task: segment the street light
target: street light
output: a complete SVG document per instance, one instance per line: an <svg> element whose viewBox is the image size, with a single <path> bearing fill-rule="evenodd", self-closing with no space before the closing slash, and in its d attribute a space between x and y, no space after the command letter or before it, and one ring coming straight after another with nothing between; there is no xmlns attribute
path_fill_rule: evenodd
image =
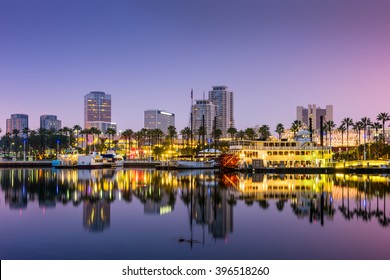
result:
<svg viewBox="0 0 390 280"><path fill-rule="evenodd" d="M56 141L57 145L57 152L56 157L58 158L59 149L59 145L60 141L58 140Z"/></svg>
<svg viewBox="0 0 390 280"><path fill-rule="evenodd" d="M27 160L26 159L26 150L25 152L26 139L24 139L23 142L23 161Z"/></svg>

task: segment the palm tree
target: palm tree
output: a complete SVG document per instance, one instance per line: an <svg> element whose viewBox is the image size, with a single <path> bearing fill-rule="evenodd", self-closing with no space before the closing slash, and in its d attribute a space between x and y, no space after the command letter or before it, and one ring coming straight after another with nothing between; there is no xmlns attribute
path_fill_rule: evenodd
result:
<svg viewBox="0 0 390 280"><path fill-rule="evenodd" d="M69 148L71 141L70 137L71 133L71 128L70 128L66 126L64 128L63 126L63 131L65 135L66 139L68 139L68 132L69 134L69 141L66 141L67 143L66 147L67 145Z"/></svg>
<svg viewBox="0 0 390 280"><path fill-rule="evenodd" d="M106 147L105 143L107 139L106 137L100 137L99 136L98 141L100 141L100 143L98 149L101 153L106 149Z"/></svg>
<svg viewBox="0 0 390 280"><path fill-rule="evenodd" d="M15 156L17 155L18 147L18 135L20 134L20 130L16 129L13 129L12 132L14 140L14 148Z"/></svg>
<svg viewBox="0 0 390 280"><path fill-rule="evenodd" d="M276 128L275 132L279 134L278 135L279 140L281 140L281 136L283 132L284 134L284 127L282 123L278 123L276 127Z"/></svg>
<svg viewBox="0 0 390 280"><path fill-rule="evenodd" d="M113 136L114 135L116 134L116 130L115 129L110 127L111 128L107 128L107 131L106 129L105 134L108 134L109 136L109 148L107 149L111 149L111 145Z"/></svg>
<svg viewBox="0 0 390 280"><path fill-rule="evenodd" d="M76 133L76 147L78 147L78 145L79 133L82 129L80 125L75 125L74 124L73 129Z"/></svg>
<svg viewBox="0 0 390 280"><path fill-rule="evenodd" d="M187 142L187 146L189 145L189 141L191 136L191 131L190 127L186 127L180 131L180 135L181 134L184 140L185 138Z"/></svg>
<svg viewBox="0 0 390 280"><path fill-rule="evenodd" d="M212 135L215 141L218 141L222 135L222 130L220 129L215 129L212 133Z"/></svg>
<svg viewBox="0 0 390 280"><path fill-rule="evenodd" d="M95 127L91 127L90 130L91 135L92 133L93 144L94 152L96 148L95 141L95 134L97 134L97 135L101 133L102 132Z"/></svg>
<svg viewBox="0 0 390 280"><path fill-rule="evenodd" d="M359 121L354 124L354 128L356 131L358 135L358 146L360 146L361 139L360 132L363 127L363 125L361 121Z"/></svg>
<svg viewBox="0 0 390 280"><path fill-rule="evenodd" d="M214 129L212 133L212 135L214 139L214 147L215 149L219 148L217 146L219 140L222 135L222 130L220 129Z"/></svg>
<svg viewBox="0 0 390 280"><path fill-rule="evenodd" d="M161 140L164 136L164 132L161 129L157 128L150 131L151 132L151 136L154 136L156 139L156 144L159 145L161 144Z"/></svg>
<svg viewBox="0 0 390 280"><path fill-rule="evenodd" d="M145 128L142 128L140 131L142 138L142 145L146 145L146 140L150 134L149 135L149 130ZM150 136L149 138L149 143L150 141Z"/></svg>
<svg viewBox="0 0 390 280"><path fill-rule="evenodd" d="M130 141L134 134L134 133L132 129L126 129L122 134L122 135L127 141L127 153L130 153Z"/></svg>
<svg viewBox="0 0 390 280"><path fill-rule="evenodd" d="M372 125L372 123L370 119L371 118L364 117L362 118L361 119L362 127L364 131L364 144L366 143L367 131L368 127Z"/></svg>
<svg viewBox="0 0 390 280"><path fill-rule="evenodd" d="M347 117L342 120L342 124L345 125L346 129L347 145L347 150L348 152L349 144L349 127L354 125L353 120L351 118Z"/></svg>
<svg viewBox="0 0 390 280"><path fill-rule="evenodd" d="M339 127L337 129L340 133L341 131L342 141L341 146L343 146L343 137L344 133L346 130L346 128L344 124L342 122Z"/></svg>
<svg viewBox="0 0 390 280"><path fill-rule="evenodd" d="M259 129L259 131L258 131L261 136L261 140L268 140L269 136L271 135L270 131L270 127L267 125L262 125Z"/></svg>
<svg viewBox="0 0 390 280"><path fill-rule="evenodd" d="M367 134L367 130L370 125L372 125L370 118L365 117L364 116L361 120L363 131L364 129L364 139L363 137L364 143L364 158L366 161L366 142Z"/></svg>
<svg viewBox="0 0 390 280"><path fill-rule="evenodd" d="M247 128L245 131L245 133L246 137L250 140L254 140L256 137L257 136L255 130L252 128Z"/></svg>
<svg viewBox="0 0 390 280"><path fill-rule="evenodd" d="M236 133L236 137L241 140L243 140L245 138L246 134L244 130L240 130Z"/></svg>
<svg viewBox="0 0 390 280"><path fill-rule="evenodd" d="M137 143L137 150L140 151L140 149L143 137L143 133L140 131L138 131L134 133L134 136Z"/></svg>
<svg viewBox="0 0 390 280"><path fill-rule="evenodd" d="M170 125L170 127L169 125L167 129L168 133L168 137L170 138L170 144L173 145L173 141L177 136L177 134L176 127L172 125Z"/></svg>
<svg viewBox="0 0 390 280"><path fill-rule="evenodd" d="M382 136L383 146L385 143L385 125L386 121L390 121L390 117L389 113L383 112L379 114L378 113L377 119L378 121L382 121L382 127L383 131Z"/></svg>
<svg viewBox="0 0 390 280"><path fill-rule="evenodd" d="M296 133L302 128L302 122L299 120L295 120L292 124L290 129L294 134L294 138L296 137Z"/></svg>
<svg viewBox="0 0 390 280"><path fill-rule="evenodd" d="M137 142L137 149L139 150L141 158L142 157L144 156L143 151L141 154L141 149L145 144L148 133L148 130L146 128L142 128L142 129L138 131L135 133L135 137Z"/></svg>
<svg viewBox="0 0 390 280"><path fill-rule="evenodd" d="M383 128L382 127L382 123L381 125L379 122L375 122L372 124L372 128L375 129L375 137L374 135L376 143L378 141L378 137L377 137L379 129Z"/></svg>
<svg viewBox="0 0 390 280"><path fill-rule="evenodd" d="M38 134L38 139L39 139L37 148L38 150L38 154L42 157L44 156L46 149L46 141L49 135L49 131L47 129L43 128L40 128L37 130Z"/></svg>
<svg viewBox="0 0 390 280"><path fill-rule="evenodd" d="M336 126L336 125L332 120L328 120L330 121L325 122L325 127L326 129L329 133L329 146L331 146L331 144L332 132Z"/></svg>
<svg viewBox="0 0 390 280"><path fill-rule="evenodd" d="M202 143L203 145L204 143L204 139L206 132L206 130L204 126L200 126L197 131L198 137L198 143L201 143L201 135L203 140Z"/></svg>
<svg viewBox="0 0 390 280"><path fill-rule="evenodd" d="M231 140L233 140L236 133L237 133L237 129L233 127L231 127L227 129L227 133L230 134L231 138Z"/></svg>
<svg viewBox="0 0 390 280"><path fill-rule="evenodd" d="M5 135L6 141L8 148L8 155L10 155L11 151L11 134L10 132L6 132ZM5 153L6 147L5 149L4 147L4 155Z"/></svg>

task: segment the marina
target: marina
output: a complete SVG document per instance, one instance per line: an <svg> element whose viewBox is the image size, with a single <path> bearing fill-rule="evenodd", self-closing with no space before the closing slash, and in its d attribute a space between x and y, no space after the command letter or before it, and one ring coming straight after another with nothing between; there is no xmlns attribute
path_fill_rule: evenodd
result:
<svg viewBox="0 0 390 280"><path fill-rule="evenodd" d="M333 174L338 173L355 174L390 174L390 169L386 167L372 166L358 167L354 166L344 167L284 167L238 168L227 168L211 167L211 166L203 168L193 167L186 167L180 169L211 169L219 171L223 173L228 172L259 173L286 173L288 174L293 173L316 174ZM159 161L131 160L123 162L123 167L128 168L139 168L146 169L150 168L160 170L176 170L176 166L166 165ZM44 160L40 161L0 161L0 168L45 168L52 167L52 161ZM54 166L54 168L64 169L78 169L78 166ZM114 167L111 164L104 165L103 163L102 168L117 168L122 166Z"/></svg>
<svg viewBox="0 0 390 280"><path fill-rule="evenodd" d="M220 173L213 170L195 170L115 169L78 169L29 168L25 169L0 169L0 218L2 222L0 248L0 258L5 259L390 259L390 253L386 246L390 241L390 180L388 175L354 174L292 174Z"/></svg>

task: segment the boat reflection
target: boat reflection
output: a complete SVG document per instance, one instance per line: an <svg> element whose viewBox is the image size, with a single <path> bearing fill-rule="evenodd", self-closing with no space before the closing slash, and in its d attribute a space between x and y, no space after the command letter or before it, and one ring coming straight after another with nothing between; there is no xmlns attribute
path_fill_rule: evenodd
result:
<svg viewBox="0 0 390 280"><path fill-rule="evenodd" d="M376 175L334 175L290 174L286 175L262 174L245 174L241 173L223 174L216 173L212 170L195 170L169 171L142 169L107 169L85 170L57 169L1 169L0 174L0 183L6 205L12 210L27 211L29 203L36 204L42 209L52 209L71 203L74 207L83 206L83 228L94 233L110 228L111 203L131 203L134 197L142 204L145 215L165 215L174 212L178 203L184 205L188 212L188 220L191 231L196 227L207 228L210 235L215 239L225 239L233 233L234 219L234 209L238 203L248 206L257 205L261 211L291 212L298 219L305 220L310 224L324 226L339 215L347 221L359 219L367 223L376 221L383 227L390 227L390 217L386 203L389 196L389 177ZM183 240L194 240L191 238L183 238Z"/></svg>

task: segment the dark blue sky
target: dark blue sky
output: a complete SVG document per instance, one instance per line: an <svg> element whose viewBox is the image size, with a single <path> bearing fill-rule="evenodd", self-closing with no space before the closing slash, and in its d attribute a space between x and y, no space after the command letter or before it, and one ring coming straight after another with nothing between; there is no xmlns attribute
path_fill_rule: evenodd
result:
<svg viewBox="0 0 390 280"><path fill-rule="evenodd" d="M370 0L310 0L226 1L145 0L141 1L75 0L0 0L0 127L5 131L5 119L13 113L27 113L30 117L30 128L38 128L41 114L56 114L66 126L83 125L83 96L93 90L105 91L113 96L113 119L121 130L128 128L139 130L143 125L143 110L152 108L165 109L176 114L176 124L178 131L189 124L190 94L193 87L195 100L209 91L213 85L227 85L235 94L235 117L238 130L268 123L272 130L279 121L289 128L294 119L297 105L316 104L321 107L333 103L336 124L346 116L356 119L367 116L374 119L379 112L390 112L390 2Z"/></svg>

